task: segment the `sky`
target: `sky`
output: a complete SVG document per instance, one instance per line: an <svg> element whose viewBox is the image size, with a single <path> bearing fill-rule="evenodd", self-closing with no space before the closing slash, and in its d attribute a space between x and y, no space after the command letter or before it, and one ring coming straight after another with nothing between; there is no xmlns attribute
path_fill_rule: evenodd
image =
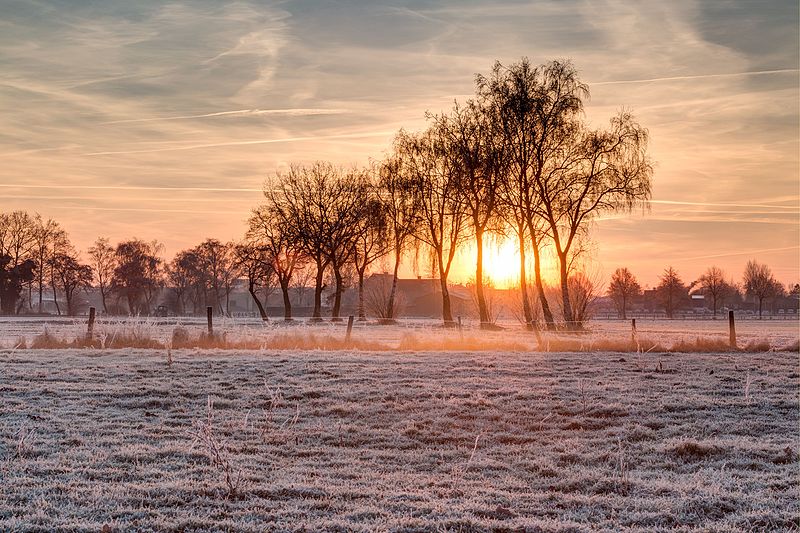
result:
<svg viewBox="0 0 800 533"><path fill-rule="evenodd" d="M473 94L475 73L487 73L496 59L507 64L526 56L536 63L571 58L592 91L585 119L600 128L621 108L630 109L650 132L650 154L655 163L652 207L629 214L605 216L593 225L592 260L606 278L617 266L628 266L644 285L654 285L663 269L672 264L688 282L713 263L738 280L749 258L768 263L782 282L800 282L800 147L797 1L554 1L550 2L410 1L171 2L112 0L3 0L0 44L0 211L26 209L60 221L78 247L85 250L99 234L116 241L134 236L163 242L168 256L209 236L225 240L241 238L249 210L260 202L264 180L291 163L329 160L346 166L383 158L397 129L422 129L426 111L438 112ZM469 277L468 251L456 277Z"/></svg>

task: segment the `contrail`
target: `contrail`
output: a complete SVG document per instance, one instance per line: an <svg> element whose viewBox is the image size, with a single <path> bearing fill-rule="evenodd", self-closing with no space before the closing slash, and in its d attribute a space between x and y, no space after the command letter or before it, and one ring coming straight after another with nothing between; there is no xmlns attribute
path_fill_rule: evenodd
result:
<svg viewBox="0 0 800 533"><path fill-rule="evenodd" d="M799 73L800 69L777 69L775 70L749 71L733 73L705 74L654 78L642 79L620 80L597 82L589 82L590 86L621 84L636 83L645 83L667 81L675 81L699 79L716 78L737 77L755 75L781 74L786 73Z"/></svg>
<svg viewBox="0 0 800 533"><path fill-rule="evenodd" d="M771 204L755 204L733 203L722 203L700 202L679 201L669 200L652 200L649 202L654 204L675 205L697 206L720 207L735 207L758 208L781 209L796 210L800 209L800 206L786 206Z"/></svg>
<svg viewBox="0 0 800 533"><path fill-rule="evenodd" d="M772 248L725 253L708 255L689 257L678 259L682 261L701 259L706 259L722 257L744 255L751 255L768 252L800 249L800 246L790 246L788 247Z"/></svg>
<svg viewBox="0 0 800 533"><path fill-rule="evenodd" d="M397 132L392 131L380 132L314 136L296 137L276 139L268 139L245 141L236 141L220 143L212 143L179 147L125 151L111 151L84 153L80 155L87 156L117 155L124 154L155 153L162 152L179 151L199 149L232 146L241 146L278 143L311 141L375 137L391 135Z"/></svg>
<svg viewBox="0 0 800 533"><path fill-rule="evenodd" d="M133 190L172 191L189 191L212 192L262 192L264 189L246 188L224 188L202 187L163 187L141 186L113 186L105 185L101 186L89 185L60 185L52 184L42 185L20 184L0 184L0 187L7 188L23 188L46 189L74 189L78 190L82 189L89 190Z"/></svg>
<svg viewBox="0 0 800 533"><path fill-rule="evenodd" d="M66 209L74 211L79 210L104 211L122 211L145 212L172 213L195 214L204 214L208 213L213 214L219 214L230 215L231 211L213 210L190 210L168 209L146 208L118 208L96 207L60 206L52 206L53 209Z"/></svg>
<svg viewBox="0 0 800 533"><path fill-rule="evenodd" d="M101 125L161 121L182 120L204 118L210 118L224 116L271 115L305 116L348 113L348 110L344 109L300 108L290 108L286 109L249 109L226 111L202 114L164 117L158 117L118 120L99 123Z"/></svg>

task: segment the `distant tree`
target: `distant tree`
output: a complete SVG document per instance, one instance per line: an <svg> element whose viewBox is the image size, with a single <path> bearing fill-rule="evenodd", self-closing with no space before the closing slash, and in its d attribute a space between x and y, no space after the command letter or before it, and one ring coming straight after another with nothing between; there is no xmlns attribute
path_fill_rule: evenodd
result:
<svg viewBox="0 0 800 533"><path fill-rule="evenodd" d="M168 282L171 289L174 293L176 298L176 313L180 316L187 314L187 298L191 298L191 291L196 289L201 281L197 279L200 272L200 260L194 250L183 250L178 252L169 264L165 267L165 271ZM198 307L196 298L192 298L193 304L193 312L197 313Z"/></svg>
<svg viewBox="0 0 800 533"><path fill-rule="evenodd" d="M635 297L641 295L642 291L641 287L634 275L630 272L628 268L617 268L613 274L611 280L607 293L611 298L618 310L620 317L624 320L628 318L626 314L628 303Z"/></svg>
<svg viewBox="0 0 800 533"><path fill-rule="evenodd" d="M75 297L76 291L90 287L93 277L92 268L88 265L80 263L74 249L68 249L54 255L49 261L54 273L57 287L63 292L67 306L67 314L74 317L78 311Z"/></svg>
<svg viewBox="0 0 800 533"><path fill-rule="evenodd" d="M259 289L272 286L271 281L275 274L272 265L268 252L256 242L252 241L245 241L234 246L234 254L238 266L241 272L246 276L248 283L248 291L257 307L262 321L267 321L268 317L264 305L258 295ZM268 297L268 293L264 298Z"/></svg>
<svg viewBox="0 0 800 533"><path fill-rule="evenodd" d="M757 300L758 306L759 318L762 318L763 302L767 299L776 296L782 288L779 283L774 277L770 268L765 264L761 264L754 260L750 260L746 265L744 276L744 289L747 295L752 297Z"/></svg>
<svg viewBox="0 0 800 533"><path fill-rule="evenodd" d="M56 253L60 250L66 250L68 247L68 237L66 233L57 222L51 219L44 220L39 214L34 216L33 225L34 223L33 236L34 242L32 251L32 255L37 264L36 275L36 280L38 288L38 304L37 308L41 313L43 309L43 297L46 275L46 271Z"/></svg>
<svg viewBox="0 0 800 533"><path fill-rule="evenodd" d="M664 272L656 289L666 312L667 317L671 319L674 317L674 313L688 298L688 288L684 283L675 269L670 266Z"/></svg>
<svg viewBox="0 0 800 533"><path fill-rule="evenodd" d="M230 246L216 239L208 238L193 250L199 260L199 268L205 273L209 289L213 296L214 307L223 315L229 315L229 306L228 302L231 289L231 279L234 275L233 266L233 258Z"/></svg>
<svg viewBox="0 0 800 533"><path fill-rule="evenodd" d="M259 259L267 262L262 268L262 274L274 273L282 293L284 308L284 320L292 320L292 308L290 296L290 285L296 269L304 264L306 259L297 242L297 233L282 225L279 218L275 214L271 206L265 205L254 210L249 220L249 229L247 233L247 240Z"/></svg>
<svg viewBox="0 0 800 533"><path fill-rule="evenodd" d="M37 216L33 216L25 211L14 211L9 213L0 213L0 257L8 257L4 260L9 290L6 294L6 299L14 297L14 301L6 304L6 309L12 309L11 313L17 313L22 306L17 306L17 301L21 299L22 293L22 287L27 286L29 290L28 303L30 307L30 295L33 278L28 279L27 268L32 264L37 272L41 264L36 262L35 248L36 242ZM14 288L17 282L23 283L18 292ZM33 263L26 263L29 259Z"/></svg>
<svg viewBox="0 0 800 533"><path fill-rule="evenodd" d="M109 239L104 237L99 237L92 246L88 249L88 253L94 277L100 290L103 308L103 312L107 314L108 310L107 302L108 292L116 265L116 256L114 247L110 245Z"/></svg>
<svg viewBox="0 0 800 533"><path fill-rule="evenodd" d="M718 267L712 266L707 269L705 273L699 277L696 283L699 287L702 294L711 298L713 316L716 317L718 307L727 297L731 296L736 289L729 284L725 279L725 273Z"/></svg>
<svg viewBox="0 0 800 533"><path fill-rule="evenodd" d="M35 272L37 266L34 260L30 259L23 260L15 264L13 256L6 254L0 254L0 312L7 315L16 314L18 311L17 303L24 285L34 280Z"/></svg>
<svg viewBox="0 0 800 533"><path fill-rule="evenodd" d="M125 298L130 315L149 315L154 293L161 285L162 260L158 256L159 252L157 243L150 243L136 239L120 242L116 247L116 265L112 279L112 289Z"/></svg>

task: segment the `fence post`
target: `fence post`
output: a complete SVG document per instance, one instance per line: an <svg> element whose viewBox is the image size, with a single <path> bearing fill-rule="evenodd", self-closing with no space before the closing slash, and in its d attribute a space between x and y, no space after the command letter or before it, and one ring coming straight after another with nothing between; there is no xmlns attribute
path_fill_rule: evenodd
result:
<svg viewBox="0 0 800 533"><path fill-rule="evenodd" d="M208 335L209 337L213 337L213 309L211 306L207 306L207 321Z"/></svg>
<svg viewBox="0 0 800 533"><path fill-rule="evenodd" d="M737 349L735 326L734 311L730 309L729 314L729 341L731 349Z"/></svg>
<svg viewBox="0 0 800 533"><path fill-rule="evenodd" d="M461 330L462 330L462 317L460 316L458 316L458 329Z"/></svg>
<svg viewBox="0 0 800 533"><path fill-rule="evenodd" d="M350 341L351 337L354 320L354 315L349 315L348 318L346 337L345 341L348 342Z"/></svg>
<svg viewBox="0 0 800 533"><path fill-rule="evenodd" d="M631 328L632 326L631 334L631 338L632 344L636 344L637 340L636 319L632 317L631 322Z"/></svg>
<svg viewBox="0 0 800 533"><path fill-rule="evenodd" d="M87 329L86 340L90 343L93 339L93 334L95 319L96 311L95 307L90 307L89 310L88 326Z"/></svg>

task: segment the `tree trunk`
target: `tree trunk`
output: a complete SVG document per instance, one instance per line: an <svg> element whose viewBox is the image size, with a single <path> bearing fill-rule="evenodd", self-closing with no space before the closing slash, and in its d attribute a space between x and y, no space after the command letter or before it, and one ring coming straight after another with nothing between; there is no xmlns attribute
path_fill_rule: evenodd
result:
<svg viewBox="0 0 800 533"><path fill-rule="evenodd" d="M268 317L266 312L255 290L255 284L253 280L249 280L248 291L256 304L262 321L268 321Z"/></svg>
<svg viewBox="0 0 800 533"><path fill-rule="evenodd" d="M61 312L57 297L57 290L55 280L52 276L51 278L51 283L53 291L54 303L56 307L58 316L61 316Z"/></svg>
<svg viewBox="0 0 800 533"><path fill-rule="evenodd" d="M103 309L104 314L108 314L106 299L105 287L101 285L100 287L101 297Z"/></svg>
<svg viewBox="0 0 800 533"><path fill-rule="evenodd" d="M284 311L284 321L292 321L292 310L289 289L289 281L288 277L281 279L279 277L279 281L283 297Z"/></svg>
<svg viewBox="0 0 800 533"><path fill-rule="evenodd" d="M541 259L540 255L539 244L536 239L535 235L532 236L532 241L534 256L534 264L535 282L537 291L545 322L549 330L555 330L555 325L554 318L545 294L541 274Z"/></svg>
<svg viewBox="0 0 800 533"><path fill-rule="evenodd" d="M314 306L312 317L313 320L321 320L321 299L323 287L324 268L322 263L319 259L316 261L317 271L315 281Z"/></svg>
<svg viewBox="0 0 800 533"><path fill-rule="evenodd" d="M454 324L452 313L450 296L447 284L447 274L444 269L443 264L443 250L437 250L438 262L440 278L440 285L442 293L442 314L444 325L451 328Z"/></svg>
<svg viewBox="0 0 800 533"><path fill-rule="evenodd" d="M396 292L397 288L399 267L401 259L401 249L398 247L395 248L395 260L392 283L388 303L387 314L386 318L389 320L394 320L394 315Z"/></svg>
<svg viewBox="0 0 800 533"><path fill-rule="evenodd" d="M518 227L519 246L520 254L520 288L522 300L523 316L525 322L526 328L530 330L534 328L532 310L528 293L527 283L525 247L525 241L524 230L522 227Z"/></svg>
<svg viewBox="0 0 800 533"><path fill-rule="evenodd" d="M571 330L576 329L576 325L574 321L569 294L567 260L567 252L558 252L560 271L560 281L562 297L562 302L563 316L567 330Z"/></svg>
<svg viewBox="0 0 800 533"><path fill-rule="evenodd" d="M364 283L365 269L360 269L362 270L358 270L358 317L359 321L365 321L366 319L364 299Z"/></svg>
<svg viewBox="0 0 800 533"><path fill-rule="evenodd" d="M477 298L480 323L482 328L487 327L490 323L491 319L488 312L486 301L484 293L483 278L483 230L476 227L476 252L477 257L476 266L476 294Z"/></svg>
<svg viewBox="0 0 800 533"><path fill-rule="evenodd" d="M762 317L763 299L762 297L759 297L759 319L763 318Z"/></svg>
<svg viewBox="0 0 800 533"><path fill-rule="evenodd" d="M339 266L334 264L333 267L335 282L334 304L332 311L332 320L337 321L340 317L341 301L343 290L343 280Z"/></svg>

